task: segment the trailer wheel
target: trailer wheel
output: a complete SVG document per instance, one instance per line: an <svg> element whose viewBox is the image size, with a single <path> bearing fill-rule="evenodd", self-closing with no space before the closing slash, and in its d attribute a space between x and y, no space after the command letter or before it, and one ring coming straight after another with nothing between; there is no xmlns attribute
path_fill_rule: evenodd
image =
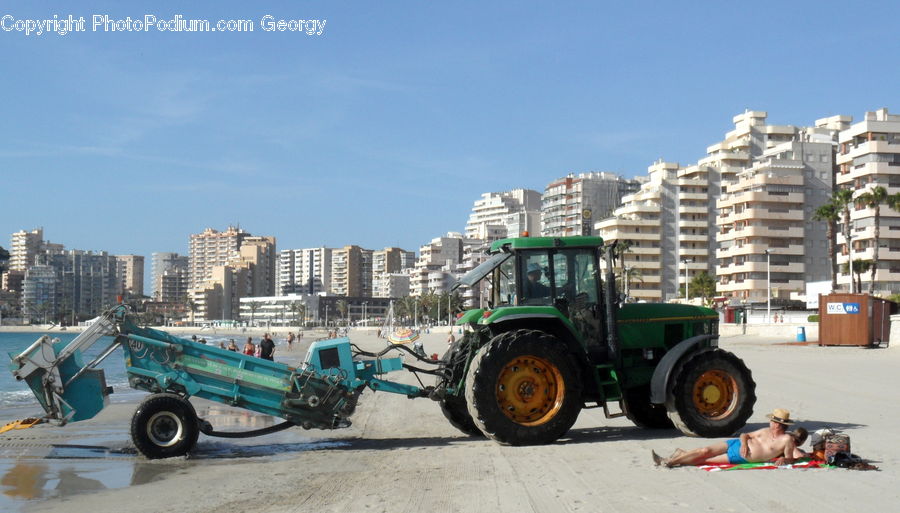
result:
<svg viewBox="0 0 900 513"><path fill-rule="evenodd" d="M562 343L554 337L543 332L532 330L515 330L497 336L478 351L470 365L466 381L466 398L469 412L479 429L489 437L504 445L534 445L551 443L564 435L574 423L582 407L581 385L577 372Z"/></svg>
<svg viewBox="0 0 900 513"><path fill-rule="evenodd" d="M678 429L687 435L705 437L727 437L742 428L752 413L756 399L754 382L750 371L740 359L730 352L716 348L699 351L686 357L673 371L674 380L667 399L666 405L670 419Z"/></svg>
<svg viewBox="0 0 900 513"><path fill-rule="evenodd" d="M145 399L137 408L131 421L131 433L133 442L138 451L149 459L155 459L182 456L188 453L196 444L199 434L199 422L193 406L186 400L174 394L155 394Z"/></svg>
<svg viewBox="0 0 900 513"><path fill-rule="evenodd" d="M669 417L665 405L657 405L650 402L650 389L649 385L645 385L629 389L624 391L625 407L626 417L639 427L649 429L666 429L673 428L674 424Z"/></svg>
<svg viewBox="0 0 900 513"><path fill-rule="evenodd" d="M456 395L447 395L439 402L442 413L449 422L453 426L463 433L470 436L483 436L469 413L464 391L459 389ZM464 383L466 363L466 356L461 349L463 339L453 343L441 359L446 363L446 369L451 373L449 378L439 378L437 383L445 385L449 384L454 386L458 383ZM445 379L450 383L443 383Z"/></svg>

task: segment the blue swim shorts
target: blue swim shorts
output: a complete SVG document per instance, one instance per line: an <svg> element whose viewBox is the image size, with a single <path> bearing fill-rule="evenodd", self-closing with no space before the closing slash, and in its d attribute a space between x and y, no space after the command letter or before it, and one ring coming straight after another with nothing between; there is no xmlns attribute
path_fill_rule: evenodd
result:
<svg viewBox="0 0 900 513"><path fill-rule="evenodd" d="M741 442L739 438L734 439L730 439L726 442L728 446L727 454L730 463L734 464L747 463L747 461L740 454Z"/></svg>

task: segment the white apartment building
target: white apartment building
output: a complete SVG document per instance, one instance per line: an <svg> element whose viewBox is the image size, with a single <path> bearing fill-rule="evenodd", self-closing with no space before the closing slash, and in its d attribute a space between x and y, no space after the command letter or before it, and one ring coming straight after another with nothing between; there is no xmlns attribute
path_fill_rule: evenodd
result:
<svg viewBox="0 0 900 513"><path fill-rule="evenodd" d="M622 198L623 205L614 211L613 215L596 223L595 228L605 241L629 241L630 247L625 254L624 265L618 264L619 269L625 266L628 279L629 296L635 299L656 302L677 298L679 262L678 241L678 173L681 168L678 164L659 160L648 168L649 178L638 191Z"/></svg>
<svg viewBox="0 0 900 513"><path fill-rule="evenodd" d="M331 290L332 255L333 249L324 247L287 250L283 250L279 256L279 266L278 291L280 295L299 294L310 294L317 295Z"/></svg>
<svg viewBox="0 0 900 513"><path fill-rule="evenodd" d="M735 181L726 185L726 190L717 201L719 214L717 290L724 295L743 302L765 302L769 297L789 299L792 294L805 294L806 282L829 281L831 272L825 223L811 219L817 207L828 202L832 192L834 161L834 142L846 119L839 116L817 121L817 127L797 129L793 140L772 145L759 156L752 159L751 166L737 174Z"/></svg>
<svg viewBox="0 0 900 513"><path fill-rule="evenodd" d="M151 255L151 271L152 275L151 279L153 287L152 295L156 301L177 301L184 298L188 287L188 271L189 263L188 256L184 256L171 252L158 252ZM167 295L163 292L164 288L163 284L164 276L168 272L170 277L178 275L183 275L184 279L184 284L182 294L179 299ZM172 283L169 283L169 290L172 290ZM181 273L175 271L176 269L184 271ZM177 288L181 288L180 283Z"/></svg>
<svg viewBox="0 0 900 513"><path fill-rule="evenodd" d="M402 273L377 273L373 275L373 297L380 298L398 298L410 295L410 275Z"/></svg>
<svg viewBox="0 0 900 513"><path fill-rule="evenodd" d="M589 172L591 173L571 174L549 183L546 187L542 197L541 218L541 235L554 237L589 234L595 220L607 217L620 205L623 196L637 191L640 185L639 180L627 180L615 174L604 172Z"/></svg>
<svg viewBox="0 0 900 513"><path fill-rule="evenodd" d="M118 262L117 268L118 278L122 286L122 294L134 297L144 295L144 257L139 255L116 255L115 257Z"/></svg>
<svg viewBox="0 0 900 513"><path fill-rule="evenodd" d="M419 257L414 268L410 270L410 295L419 296L426 294L430 291L439 292L444 291L448 280L444 274L450 273L453 267L461 262L463 253L463 235L456 232L449 232L446 236L433 239L430 243L420 248Z"/></svg>
<svg viewBox="0 0 900 513"><path fill-rule="evenodd" d="M11 235L9 270L14 271L26 271L28 267L34 264L34 260L39 251L40 247L43 242L43 228L38 228L28 232L21 230Z"/></svg>
<svg viewBox="0 0 900 513"><path fill-rule="evenodd" d="M35 259L39 254L50 251L64 251L63 244L55 244L43 240L43 228L36 228L27 233L24 229L11 235L10 258L8 265L8 270L22 272L26 271L28 267L35 264Z"/></svg>
<svg viewBox="0 0 900 513"><path fill-rule="evenodd" d="M372 297L403 297L409 295L409 274L401 272L415 265L415 252L407 251L400 248L392 247L372 252Z"/></svg>
<svg viewBox="0 0 900 513"><path fill-rule="evenodd" d="M863 120L850 126L839 134L840 148L836 158L839 169L836 180L839 187L853 189L856 198L877 186L884 187L890 195L900 193L900 115L890 114L885 107L876 111L866 113ZM900 292L900 214L887 206L882 206L880 210L879 262L876 272L875 293L892 294ZM851 233L852 259L871 261L874 257L874 222L875 210L859 204L851 213ZM839 271L838 284L842 289L850 291L850 275L842 271L850 258L840 222L837 239L840 249L838 256ZM868 292L872 273L866 272L861 276L863 292Z"/></svg>
<svg viewBox="0 0 900 513"><path fill-rule="evenodd" d="M474 202L465 230L465 236L469 238L484 239L488 237L495 237L487 240L495 240L509 236L519 236L518 232L510 231L507 223L509 214L528 213L539 213L541 209L541 194L537 191L526 189L515 189L507 192L495 192L483 193L480 199Z"/></svg>
<svg viewBox="0 0 900 513"><path fill-rule="evenodd" d="M684 294L684 285L702 271L719 280L718 293L753 302L766 293L765 281L760 289L757 280L760 257L765 261L764 244L773 244L770 250L773 279L783 280L778 292L786 297L796 289L798 268L807 281L822 279L822 269L828 253L820 249L825 245L824 225L811 220L812 213L830 194L831 161L827 154L833 138L847 118L839 116L818 120L814 129L766 124L767 112L748 111L733 117L734 129L726 133L724 140L707 148L707 156L687 167L659 161L648 168L650 178L637 193L623 197L623 206L610 217L597 223L596 228L605 240L630 241L631 245L624 259L630 295L637 300L666 301ZM754 233L752 245L743 235ZM797 198L805 198L806 204L796 204ZM784 249L782 256L773 256L778 249ZM797 229L804 234L800 239L795 238ZM760 203L762 196L771 199Z"/></svg>

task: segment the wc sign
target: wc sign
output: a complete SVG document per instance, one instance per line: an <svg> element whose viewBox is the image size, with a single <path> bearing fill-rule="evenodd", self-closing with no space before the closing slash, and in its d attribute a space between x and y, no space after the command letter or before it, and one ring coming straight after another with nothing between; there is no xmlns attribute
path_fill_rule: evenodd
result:
<svg viewBox="0 0 900 513"><path fill-rule="evenodd" d="M860 308L859 303L840 303L837 302L833 303L827 303L827 314L860 314Z"/></svg>

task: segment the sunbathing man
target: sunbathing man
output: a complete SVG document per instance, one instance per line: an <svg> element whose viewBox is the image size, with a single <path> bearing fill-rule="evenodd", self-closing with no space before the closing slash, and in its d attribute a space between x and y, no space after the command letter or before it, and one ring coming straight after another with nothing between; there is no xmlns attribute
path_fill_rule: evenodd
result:
<svg viewBox="0 0 900 513"><path fill-rule="evenodd" d="M769 426L750 433L742 433L739 437L705 447L688 451L678 449L668 458L662 458L653 451L652 454L655 464L670 467L689 465L758 462L765 462L777 457L776 465L790 464L797 459L808 455L798 448L804 443L808 435L806 429L799 427L793 431L787 431L787 427L793 424L789 411L782 409L775 409L772 414L768 414Z"/></svg>

